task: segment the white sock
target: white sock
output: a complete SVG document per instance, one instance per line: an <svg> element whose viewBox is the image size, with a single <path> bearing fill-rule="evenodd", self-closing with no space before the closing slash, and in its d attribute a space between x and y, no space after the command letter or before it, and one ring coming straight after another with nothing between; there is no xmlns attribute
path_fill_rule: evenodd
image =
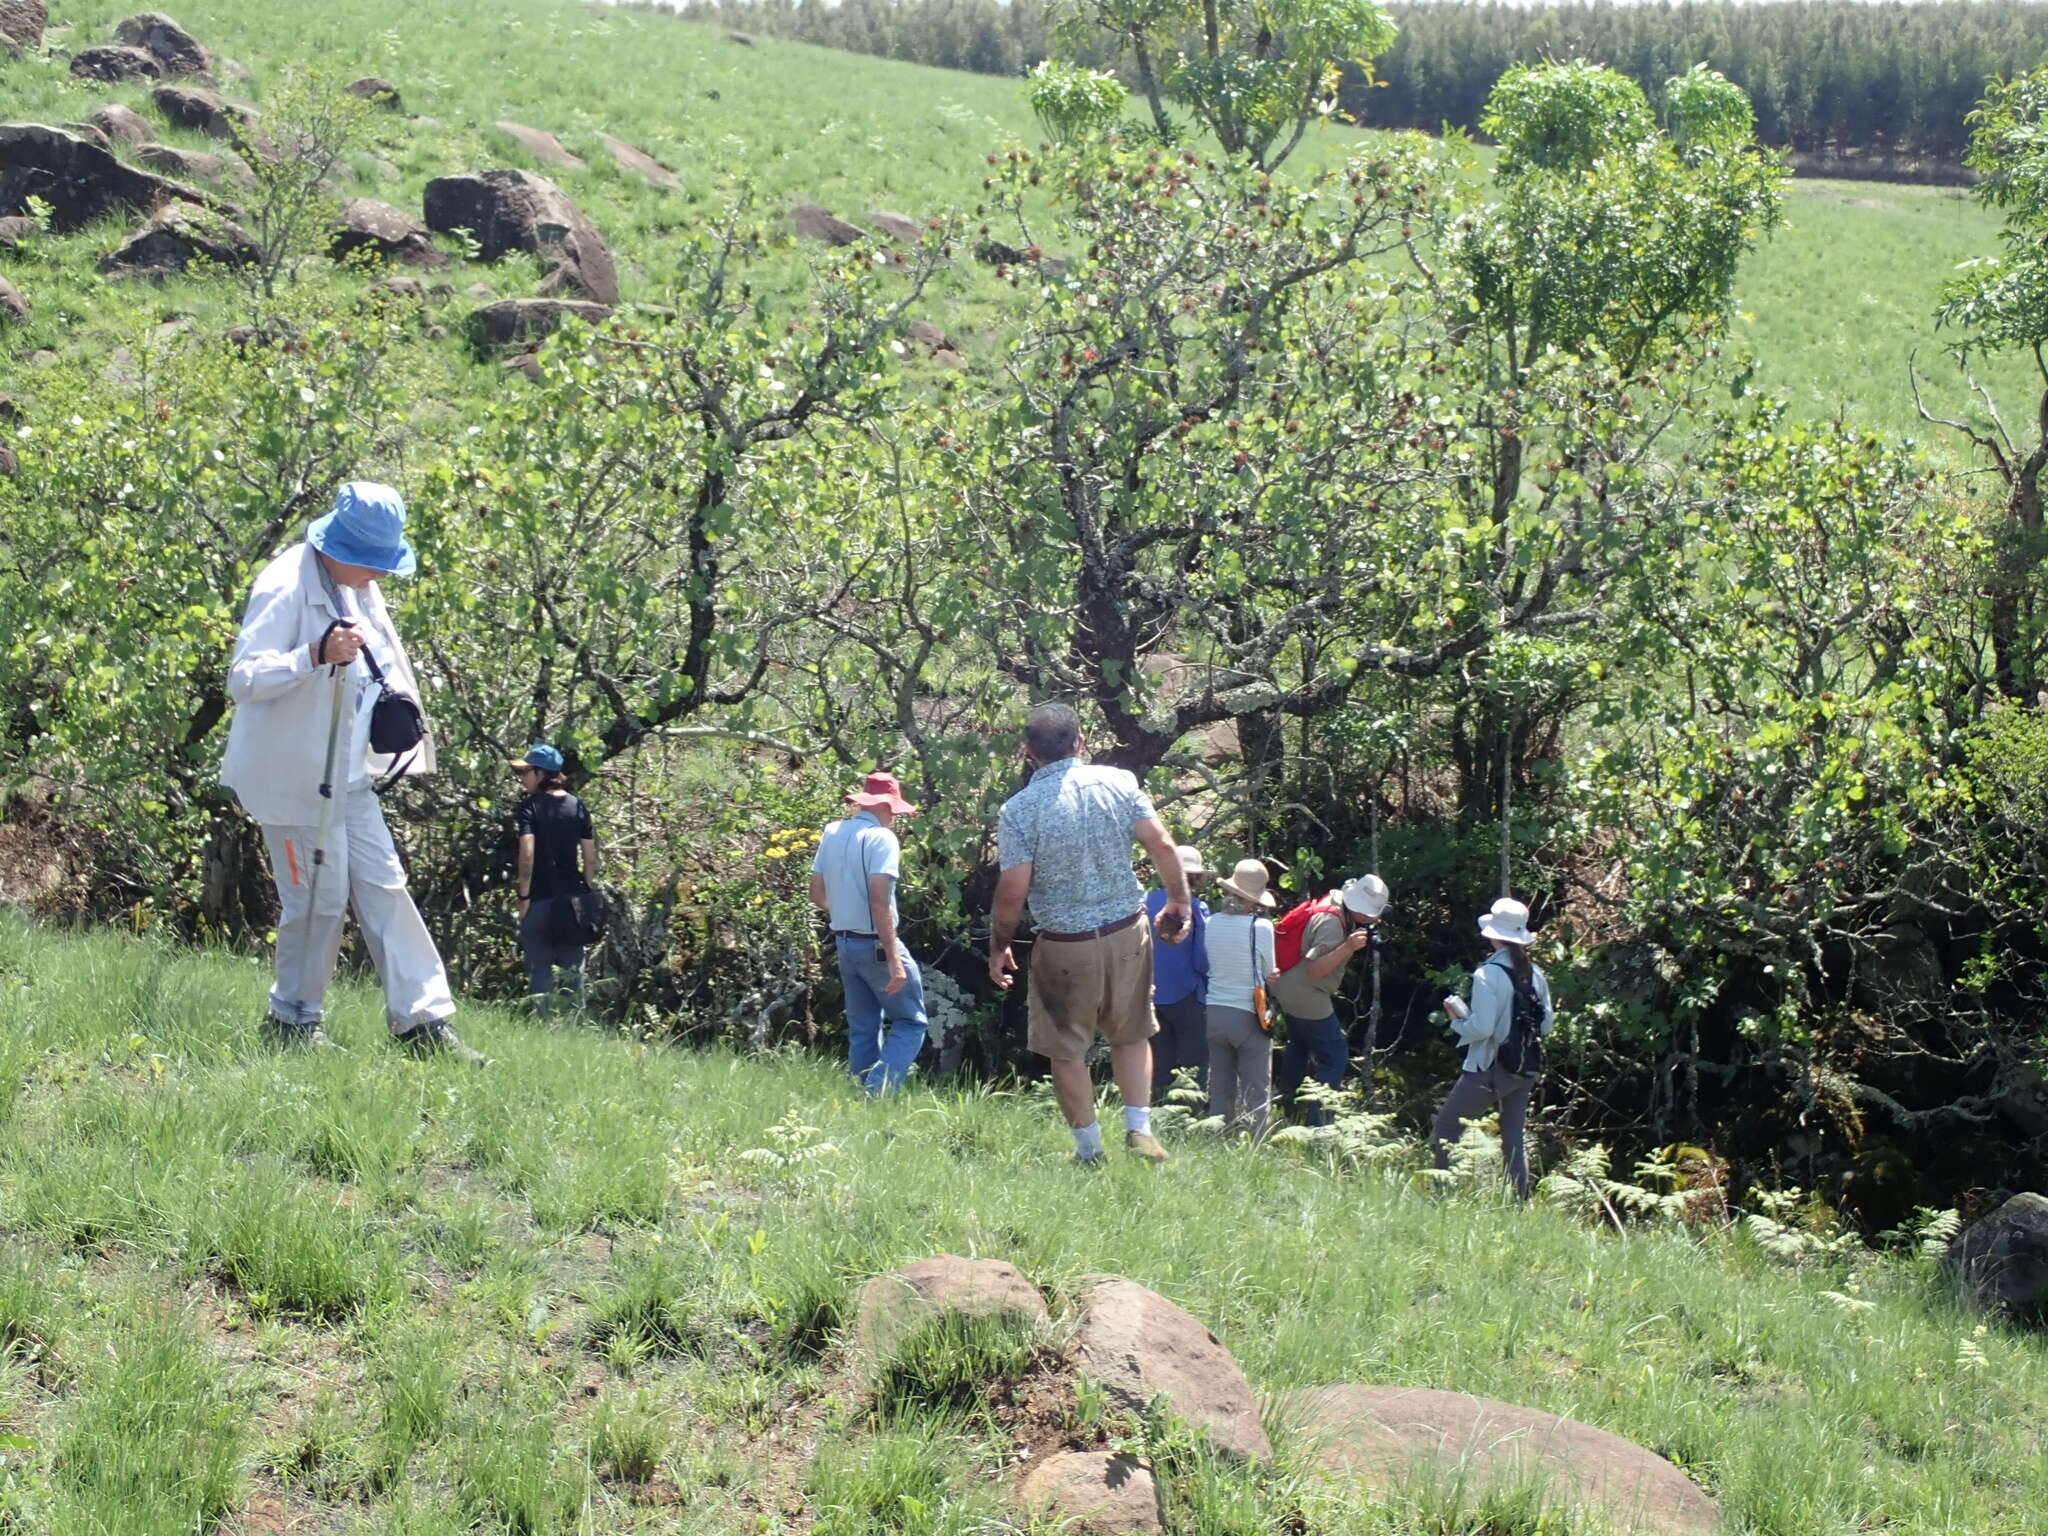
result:
<svg viewBox="0 0 2048 1536"><path fill-rule="evenodd" d="M1101 1155L1104 1150L1099 1121L1091 1121L1087 1126L1072 1128L1077 1155L1084 1158L1090 1158Z"/></svg>
<svg viewBox="0 0 2048 1536"><path fill-rule="evenodd" d="M1125 1106L1123 1113L1126 1132L1141 1133L1149 1133L1151 1111L1149 1107Z"/></svg>

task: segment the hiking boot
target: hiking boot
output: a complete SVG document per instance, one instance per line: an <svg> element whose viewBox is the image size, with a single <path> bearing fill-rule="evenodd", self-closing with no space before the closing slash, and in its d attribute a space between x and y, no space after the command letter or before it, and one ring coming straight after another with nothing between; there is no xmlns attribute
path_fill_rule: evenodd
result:
<svg viewBox="0 0 2048 1536"><path fill-rule="evenodd" d="M304 1047L318 1049L340 1049L316 1022L288 1021L267 1012L261 1030L264 1039L276 1048L285 1049Z"/></svg>
<svg viewBox="0 0 2048 1536"><path fill-rule="evenodd" d="M1107 1167L1107 1158L1105 1153L1099 1151L1091 1155L1076 1153L1071 1160L1076 1167L1092 1171L1100 1171Z"/></svg>
<svg viewBox="0 0 2048 1536"><path fill-rule="evenodd" d="M1140 1159L1157 1164L1169 1160L1169 1155L1157 1140L1147 1132L1127 1131L1125 1141L1127 1151Z"/></svg>
<svg viewBox="0 0 2048 1536"><path fill-rule="evenodd" d="M481 1067L490 1065L490 1058L466 1046L450 1025L440 1020L431 1020L394 1036L395 1042L410 1054L423 1059L441 1054L466 1065Z"/></svg>

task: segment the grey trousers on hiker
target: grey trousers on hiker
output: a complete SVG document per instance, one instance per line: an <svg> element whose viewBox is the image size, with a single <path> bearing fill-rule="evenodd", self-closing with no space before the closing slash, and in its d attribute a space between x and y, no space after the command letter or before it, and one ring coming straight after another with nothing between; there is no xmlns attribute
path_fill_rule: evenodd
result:
<svg viewBox="0 0 2048 1536"><path fill-rule="evenodd" d="M1256 1139L1263 1138L1269 1126L1273 1057L1272 1036L1258 1026L1251 1010L1210 1004L1207 1008L1211 1113L1224 1117L1226 1134L1245 1129Z"/></svg>
<svg viewBox="0 0 2048 1536"><path fill-rule="evenodd" d="M1504 1162L1512 1185L1518 1197L1527 1198L1531 1185L1525 1138L1527 1108L1538 1077L1509 1073L1496 1062L1482 1072L1463 1071L1454 1083L1432 1127L1431 1139L1437 1169L1449 1167L1449 1147L1460 1139L1465 1122L1482 1120L1491 1109L1498 1108Z"/></svg>

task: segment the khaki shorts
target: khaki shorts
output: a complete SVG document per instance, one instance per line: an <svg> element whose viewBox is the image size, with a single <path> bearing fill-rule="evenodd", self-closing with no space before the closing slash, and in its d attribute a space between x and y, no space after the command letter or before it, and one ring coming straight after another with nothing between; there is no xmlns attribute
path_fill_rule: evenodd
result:
<svg viewBox="0 0 2048 1536"><path fill-rule="evenodd" d="M1112 1047L1148 1040L1158 1029L1152 1006L1152 965L1150 924L1142 918L1125 929L1099 938L1071 941L1038 940L1032 947L1029 975L1027 1048L1055 1060L1083 1060L1098 1031Z"/></svg>

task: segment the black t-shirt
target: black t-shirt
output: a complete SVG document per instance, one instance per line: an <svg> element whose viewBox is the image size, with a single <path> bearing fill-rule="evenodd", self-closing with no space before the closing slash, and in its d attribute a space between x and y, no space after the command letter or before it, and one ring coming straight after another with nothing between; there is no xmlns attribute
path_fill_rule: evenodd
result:
<svg viewBox="0 0 2048 1536"><path fill-rule="evenodd" d="M535 846L529 893L533 900L576 894L586 889L577 863L581 841L595 838L591 817L582 802L572 794L543 793L527 796L518 807L515 818L518 834L534 836Z"/></svg>

